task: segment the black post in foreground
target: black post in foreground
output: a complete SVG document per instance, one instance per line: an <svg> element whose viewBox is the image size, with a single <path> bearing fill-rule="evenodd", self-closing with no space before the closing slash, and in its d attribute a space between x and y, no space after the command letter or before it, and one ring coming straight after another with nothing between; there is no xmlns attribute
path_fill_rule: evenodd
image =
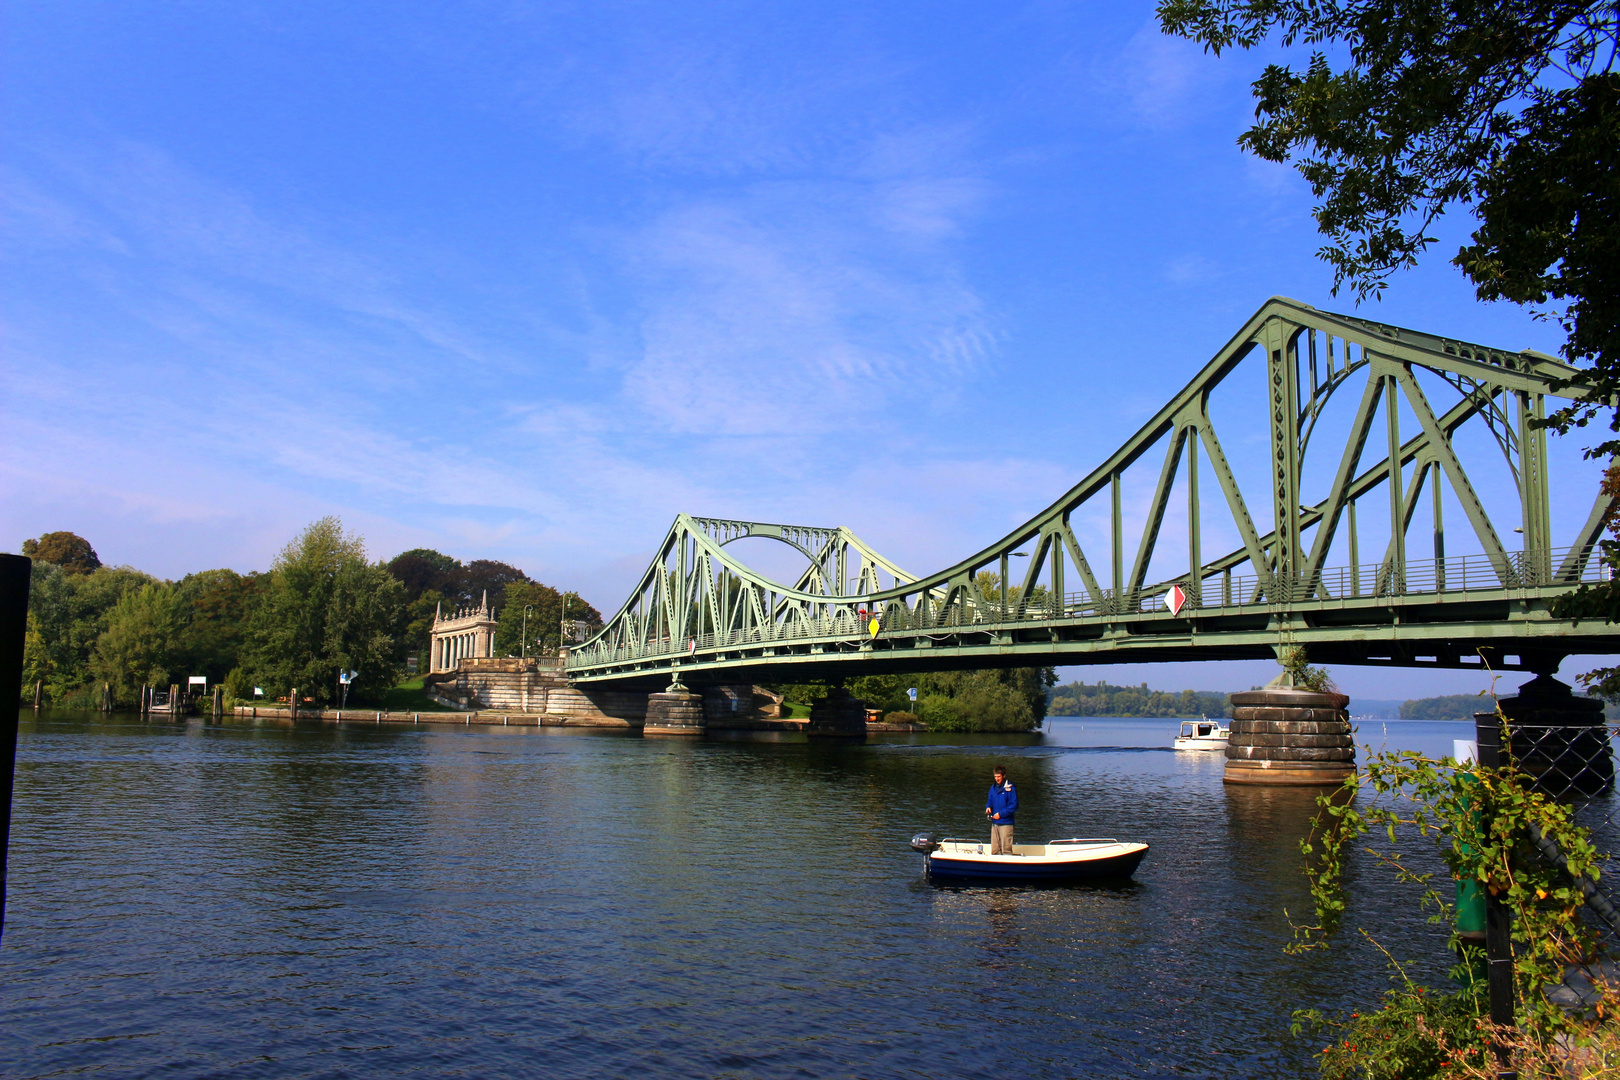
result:
<svg viewBox="0 0 1620 1080"><path fill-rule="evenodd" d="M23 654L31 574L31 559L18 555L0 554L0 745L0 820L0 933L3 933L6 876L5 872L9 854L9 835L19 713L21 704Z"/></svg>
<svg viewBox="0 0 1620 1080"><path fill-rule="evenodd" d="M1485 899L1487 973L1491 1023L1504 1027L1514 1024L1515 995L1510 913L1500 897L1487 892ZM1502 720L1496 713L1475 713L1478 762L1484 768L1500 768L1504 761ZM1517 1072L1511 1068L1509 1048L1493 1042L1499 1080L1516 1080Z"/></svg>

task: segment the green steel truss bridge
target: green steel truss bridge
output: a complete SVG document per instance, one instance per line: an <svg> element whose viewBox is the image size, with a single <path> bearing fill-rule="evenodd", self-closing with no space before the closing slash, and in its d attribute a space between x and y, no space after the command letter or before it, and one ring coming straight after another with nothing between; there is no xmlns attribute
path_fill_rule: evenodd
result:
<svg viewBox="0 0 1620 1080"><path fill-rule="evenodd" d="M1552 536L1546 434L1530 426L1570 367L1544 354L1493 349L1329 312L1274 297L1142 428L1072 489L1003 539L943 571L914 575L875 552L848 530L678 516L629 601L566 660L575 683L661 689L674 676L690 684L833 680L859 675L1005 665L1272 658L1280 646L1305 646L1313 662L1550 671L1568 654L1620 652L1620 627L1553 620L1546 601L1605 572L1593 552L1613 501L1601 494L1574 535ZM773 539L796 549L809 563L796 581L775 581L743 564L727 546L744 537ZM1269 455L1239 480L1222 445L1257 437L1262 426L1269 431ZM1160 461L1150 494L1124 495L1127 471L1140 460L1149 471ZM1185 543L1161 544L1168 510L1185 498ZM1446 553L1447 506L1462 517L1461 553ZM1233 403L1214 392L1239 371L1249 371ZM1233 548L1209 558L1204 537L1219 533ZM1302 488L1312 476L1327 483L1311 502ZM1268 507L1246 501L1245 490L1264 492ZM1268 510L1269 532L1255 523Z"/></svg>

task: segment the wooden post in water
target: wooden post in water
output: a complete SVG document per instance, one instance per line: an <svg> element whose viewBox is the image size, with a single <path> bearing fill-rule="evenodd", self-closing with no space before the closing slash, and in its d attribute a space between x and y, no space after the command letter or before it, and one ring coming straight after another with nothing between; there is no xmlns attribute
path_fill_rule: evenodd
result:
<svg viewBox="0 0 1620 1080"><path fill-rule="evenodd" d="M180 685L171 683L169 691L170 714L172 718L185 715L181 708Z"/></svg>
<svg viewBox="0 0 1620 1080"><path fill-rule="evenodd" d="M290 692L289 699L289 719L296 719L298 699L298 691L297 687L293 687Z"/></svg>
<svg viewBox="0 0 1620 1080"><path fill-rule="evenodd" d="M19 700L22 686L23 656L32 563L27 557L0 553L0 702ZM6 855L9 849L9 832L19 711L8 707L0 710L0 927L4 916Z"/></svg>
<svg viewBox="0 0 1620 1080"><path fill-rule="evenodd" d="M43 680L37 681L34 689L33 706L34 711L38 711L42 708L43 700Z"/></svg>
<svg viewBox="0 0 1620 1080"><path fill-rule="evenodd" d="M212 712L214 717L219 717L223 715L223 687L220 685L215 685L213 692Z"/></svg>

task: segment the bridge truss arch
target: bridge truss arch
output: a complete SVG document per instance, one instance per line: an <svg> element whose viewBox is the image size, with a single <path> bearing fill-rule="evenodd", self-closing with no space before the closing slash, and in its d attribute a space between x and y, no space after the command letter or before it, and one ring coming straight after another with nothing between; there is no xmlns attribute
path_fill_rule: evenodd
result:
<svg viewBox="0 0 1620 1080"><path fill-rule="evenodd" d="M1305 644L1316 661L1542 669L1568 653L1620 651L1614 627L1557 623L1545 613L1548 599L1604 572L1592 556L1613 501L1600 494L1573 535L1552 536L1546 435L1534 425L1570 367L1543 353L1494 349L1321 310L1276 296L1251 317L1187 385L1077 485L1001 540L943 570L921 577L907 573L842 528L792 526L679 515L633 595L600 632L571 652L567 670L576 681L655 685L678 673L704 680L803 680L969 666L1270 657L1281 644ZM774 538L804 553L810 565L791 585L754 572L724 548L744 536ZM1243 365L1260 368L1264 390L1218 424L1212 393ZM1155 560L1173 493L1186 496L1184 566L1167 575ZM1263 475L1237 476L1222 442L1264 426L1269 448ZM1145 509L1128 522L1121 481L1128 469L1163 455ZM1470 470L1499 469L1518 502L1508 522L1493 517ZM1236 543L1211 559L1203 551L1208 508L1199 486L1212 480L1220 532ZM1461 509L1469 554L1447 554L1442 509ZM1379 551L1362 559L1358 506L1371 496ZM1408 534L1427 493L1433 549L1423 553ZM1075 524L1082 519L1109 523L1094 563ZM1307 498L1307 455L1330 478L1324 491Z"/></svg>

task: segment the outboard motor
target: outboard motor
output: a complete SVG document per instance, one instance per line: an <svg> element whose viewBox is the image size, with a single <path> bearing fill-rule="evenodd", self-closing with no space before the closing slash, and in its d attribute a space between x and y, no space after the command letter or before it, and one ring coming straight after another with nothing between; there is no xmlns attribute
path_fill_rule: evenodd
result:
<svg viewBox="0 0 1620 1080"><path fill-rule="evenodd" d="M927 855L939 846L940 838L937 834L925 833L918 833L911 838L910 845L916 850Z"/></svg>

